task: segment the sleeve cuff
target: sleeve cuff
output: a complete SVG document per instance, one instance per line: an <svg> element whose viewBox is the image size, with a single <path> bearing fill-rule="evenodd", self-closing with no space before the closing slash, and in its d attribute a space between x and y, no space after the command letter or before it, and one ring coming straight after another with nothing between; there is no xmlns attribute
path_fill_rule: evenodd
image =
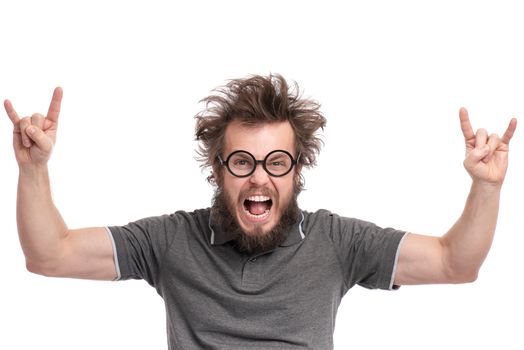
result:
<svg viewBox="0 0 524 350"><path fill-rule="evenodd" d="M116 272L117 275L114 281L117 281L121 279L121 273L118 259L118 255L115 242L113 235L111 231L108 227L104 227L106 228L106 231L111 241L113 251L113 255Z"/></svg>
<svg viewBox="0 0 524 350"><path fill-rule="evenodd" d="M400 285L394 285L394 281L395 279L397 266L401 248L403 243L405 239L409 232L405 232L400 241L398 245L395 257L391 278L389 286L389 290L398 290L400 287Z"/></svg>

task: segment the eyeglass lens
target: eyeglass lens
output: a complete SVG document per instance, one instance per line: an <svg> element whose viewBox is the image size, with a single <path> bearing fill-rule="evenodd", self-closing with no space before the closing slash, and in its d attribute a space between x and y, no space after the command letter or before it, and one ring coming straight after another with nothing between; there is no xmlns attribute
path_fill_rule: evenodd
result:
<svg viewBox="0 0 524 350"><path fill-rule="evenodd" d="M266 156L263 162L264 168L270 175L277 176L282 176L288 173L291 169L293 165L293 159L289 153L282 151L273 151ZM257 162L253 155L252 155L246 151L236 151L229 156L226 162L229 169L232 174L238 176L246 176L254 172Z"/></svg>

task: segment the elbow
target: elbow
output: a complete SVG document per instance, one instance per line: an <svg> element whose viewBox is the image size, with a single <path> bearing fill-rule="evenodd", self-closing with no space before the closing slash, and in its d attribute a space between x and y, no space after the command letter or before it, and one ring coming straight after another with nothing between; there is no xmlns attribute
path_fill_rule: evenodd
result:
<svg viewBox="0 0 524 350"><path fill-rule="evenodd" d="M57 269L53 267L49 264L42 263L34 261L35 260L26 259L26 269L31 273L47 277L58 277Z"/></svg>
<svg viewBox="0 0 524 350"><path fill-rule="evenodd" d="M457 253L457 249L452 250L448 241L442 240L443 248L441 259L444 283L458 284L473 283L478 279L479 272L483 262L483 258L471 254L467 257L463 254Z"/></svg>
<svg viewBox="0 0 524 350"><path fill-rule="evenodd" d="M479 270L477 269L471 269L473 270L463 271L456 271L450 274L448 278L448 282L450 283L457 284L462 284L471 283L475 282L478 278Z"/></svg>
<svg viewBox="0 0 524 350"><path fill-rule="evenodd" d="M26 268L29 272L34 274L46 276L46 274L45 270L42 265L34 261L27 259L26 260Z"/></svg>
<svg viewBox="0 0 524 350"><path fill-rule="evenodd" d="M464 274L466 275L462 276L458 283L472 283L476 281L478 277L478 272L473 272L475 273Z"/></svg>

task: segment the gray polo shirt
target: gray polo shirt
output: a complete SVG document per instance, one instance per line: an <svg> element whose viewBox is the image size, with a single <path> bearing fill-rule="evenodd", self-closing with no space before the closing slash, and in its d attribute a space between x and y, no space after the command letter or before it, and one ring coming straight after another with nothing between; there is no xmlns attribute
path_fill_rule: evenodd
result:
<svg viewBox="0 0 524 350"><path fill-rule="evenodd" d="M312 213L303 211L300 218L283 244L271 251L252 256L241 254L234 248L231 236L217 229L210 220L210 209L204 209L191 212L180 211L173 214L143 219L120 227L108 227L114 243L118 279L145 279L165 301L169 349L226 349L230 350L261 349L332 349L337 309L345 293L356 284L369 288L393 289L393 280L399 248L405 232L388 228L384 229L364 221L342 217L323 210Z"/></svg>

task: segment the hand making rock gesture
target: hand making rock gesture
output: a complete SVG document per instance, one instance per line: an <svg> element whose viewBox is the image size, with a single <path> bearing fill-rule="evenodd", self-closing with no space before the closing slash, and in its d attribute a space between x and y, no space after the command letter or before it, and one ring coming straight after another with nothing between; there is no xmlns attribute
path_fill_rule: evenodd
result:
<svg viewBox="0 0 524 350"><path fill-rule="evenodd" d="M14 126L13 135L13 143L16 159L20 167L45 165L50 158L56 139L58 120L63 92L61 88L57 87L54 91L48 112L46 116L36 113L29 117L20 118L9 100L5 100L4 105L6 111Z"/></svg>
<svg viewBox="0 0 524 350"><path fill-rule="evenodd" d="M517 121L514 117L510 122L502 138L495 134L488 135L488 132L484 129L479 129L474 134L466 108L461 108L459 114L462 131L465 139L466 147L466 157L464 161L464 166L474 181L476 181L499 186L503 183L508 164L509 143L515 131L517 125Z"/></svg>

